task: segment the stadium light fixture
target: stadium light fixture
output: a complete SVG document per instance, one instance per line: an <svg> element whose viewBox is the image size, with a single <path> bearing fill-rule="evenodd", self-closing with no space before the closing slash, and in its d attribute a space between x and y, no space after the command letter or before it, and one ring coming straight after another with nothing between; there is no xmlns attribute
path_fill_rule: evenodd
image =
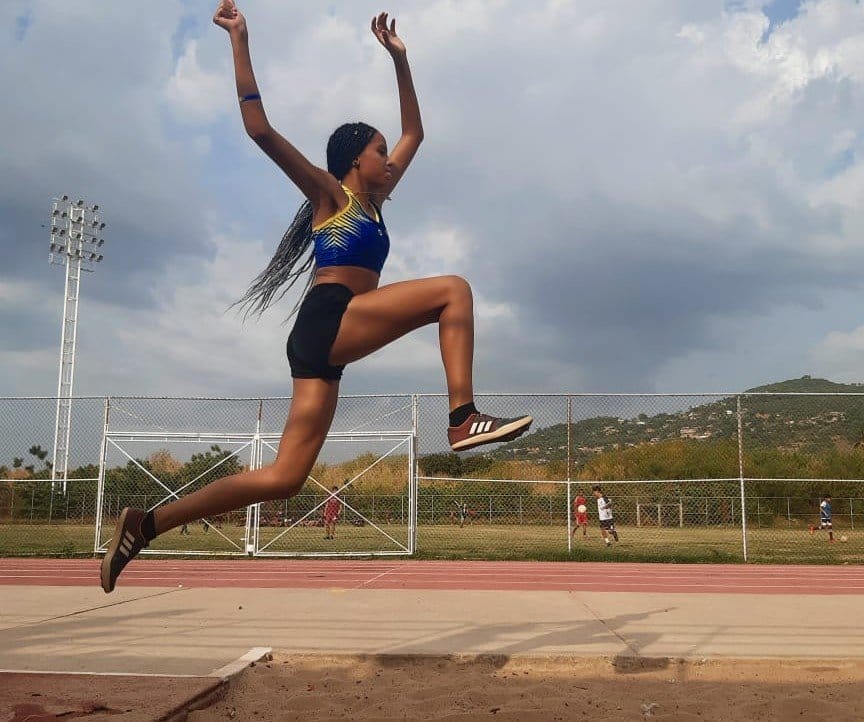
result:
<svg viewBox="0 0 864 722"><path fill-rule="evenodd" d="M103 256L91 250L104 244L104 238L97 239L94 231L106 228L97 205L86 207L83 199L78 199L74 204L67 193L54 199L51 212L51 229L49 251L49 263L66 267L63 308L54 446L52 468L52 494L58 485L62 485L63 494L67 491L69 448L71 429L72 396L74 373L79 291L82 271L93 272L95 263L101 262Z"/></svg>

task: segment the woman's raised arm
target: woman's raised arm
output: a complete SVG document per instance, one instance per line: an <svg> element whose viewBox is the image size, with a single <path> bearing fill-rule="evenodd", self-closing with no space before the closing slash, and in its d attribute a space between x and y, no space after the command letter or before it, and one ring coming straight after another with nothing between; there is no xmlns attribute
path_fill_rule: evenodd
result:
<svg viewBox="0 0 864 722"><path fill-rule="evenodd" d="M338 182L326 171L310 163L308 159L270 125L266 115L254 75L249 48L246 20L236 7L233 0L221 0L213 19L214 23L228 32L231 40L238 98L245 130L256 143L285 173L317 209L321 204L334 205L341 192Z"/></svg>
<svg viewBox="0 0 864 722"><path fill-rule="evenodd" d="M389 52L394 62L399 96L402 134L389 156L392 174L389 186L378 200L382 202L398 183L414 156L424 136L418 101L411 76L405 44L397 35L395 18L388 24L388 14L383 12L372 19L371 26L372 32L385 49Z"/></svg>

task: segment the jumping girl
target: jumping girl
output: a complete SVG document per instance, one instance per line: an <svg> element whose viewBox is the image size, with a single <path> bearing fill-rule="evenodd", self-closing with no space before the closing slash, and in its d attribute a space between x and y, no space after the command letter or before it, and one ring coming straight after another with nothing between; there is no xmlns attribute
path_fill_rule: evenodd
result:
<svg viewBox="0 0 864 722"><path fill-rule="evenodd" d="M417 328L436 322L449 397L449 443L455 452L483 444L511 440L523 434L533 421L531 416L506 419L480 414L473 404L473 305L470 285L457 275L399 282L378 288L380 274L389 250L389 239L380 208L399 182L423 139L421 118L404 45L385 12L372 19L372 32L394 61L400 103L402 136L389 154L384 137L375 129L361 122L342 125L328 138L326 171L315 166L268 123L252 69L245 19L231 0L222 0L212 20L230 34L241 115L247 133L307 197L270 262L238 303L258 315L309 271L313 271L286 347L294 385L290 409L275 461L270 466L218 479L201 490L149 511L124 508L100 570L104 592L111 592L122 569L158 535L187 522L259 502L291 497L300 491L324 443L336 410L340 379L345 365L368 355Z"/></svg>

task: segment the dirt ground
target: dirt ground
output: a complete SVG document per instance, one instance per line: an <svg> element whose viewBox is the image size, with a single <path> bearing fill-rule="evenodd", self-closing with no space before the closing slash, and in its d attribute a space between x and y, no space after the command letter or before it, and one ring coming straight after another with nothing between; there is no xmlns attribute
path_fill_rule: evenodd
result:
<svg viewBox="0 0 864 722"><path fill-rule="evenodd" d="M193 677L179 678L127 675L48 674L47 673L0 673L0 722L50 722L58 719L117 720L124 722L152 722L159 719L183 720L183 714L192 700L200 704L219 697L229 685L215 677Z"/></svg>
<svg viewBox="0 0 864 722"><path fill-rule="evenodd" d="M594 722L626 720L690 721L757 720L767 721L814 720L838 722L864 720L864 662L819 662L707 660L691 661L625 658L604 658L408 657L304 656L276 654L269 660L257 664L233 682L226 696L209 708L189 714L189 722L299 720L422 720L524 722L555 720L590 720Z"/></svg>

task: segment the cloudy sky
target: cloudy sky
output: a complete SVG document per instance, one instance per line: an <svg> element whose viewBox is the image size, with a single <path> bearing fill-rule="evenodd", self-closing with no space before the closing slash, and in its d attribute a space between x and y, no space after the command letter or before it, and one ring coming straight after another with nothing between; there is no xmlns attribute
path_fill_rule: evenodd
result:
<svg viewBox="0 0 864 722"><path fill-rule="evenodd" d="M393 246L381 283L453 272L471 280L477 304L477 391L731 391L808 373L841 381L864 381L864 208L864 6L853 0L643 0L511 0L402 2L250 0L245 6L256 73L271 123L321 166L326 138L343 121L365 119L395 142L399 118L392 63L367 28L375 11L390 9L408 46L427 139L385 213ZM102 205L108 224L104 263L82 281L75 394L288 395L291 381L283 350L292 296L255 323L225 311L268 260L302 198L244 134L237 109L228 37L210 22L215 3L163 0L156 4L6 0L0 22L5 101L0 120L0 395L52 395L56 385L64 271L48 264L46 221L53 196L65 192ZM435 328L428 328L349 368L342 385L343 393L444 391Z"/></svg>

